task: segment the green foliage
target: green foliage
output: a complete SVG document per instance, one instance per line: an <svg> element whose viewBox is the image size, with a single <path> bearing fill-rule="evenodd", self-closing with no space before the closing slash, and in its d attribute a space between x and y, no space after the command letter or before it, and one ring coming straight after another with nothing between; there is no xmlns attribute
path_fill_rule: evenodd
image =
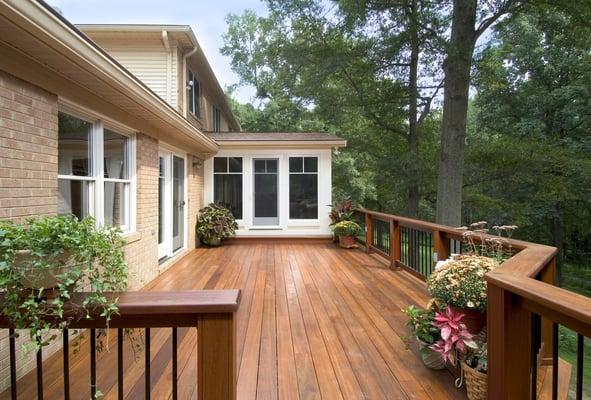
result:
<svg viewBox="0 0 591 400"><path fill-rule="evenodd" d="M219 244L219 241L229 237L233 237L238 226L232 213L226 208L220 205L212 203L198 211L199 213L196 226L196 232L198 236L204 243L212 245Z"/></svg>
<svg viewBox="0 0 591 400"><path fill-rule="evenodd" d="M434 324L435 310L431 309L422 309L410 304L406 309L402 310L408 318L406 325L410 328L412 335L416 337L422 344L428 346L433 344L440 339L440 332L438 328L436 328Z"/></svg>
<svg viewBox="0 0 591 400"><path fill-rule="evenodd" d="M28 220L26 224L18 224L4 221L0 221L0 288L6 293L3 314L19 329L28 329L31 341L30 348L36 349L49 344L55 337L47 335L51 328L66 328L73 319L90 318L90 309L101 310L100 314L108 322L113 314L117 313L117 299L107 295L108 292L125 290L127 283L127 266L124 260L123 247L125 243L118 228L97 228L94 220L88 217L80 221L72 216L56 216ZM47 274L54 277L57 284L50 296L45 287L30 286ZM76 291L89 293L83 302L77 305L70 296Z"/></svg>
<svg viewBox="0 0 591 400"><path fill-rule="evenodd" d="M352 221L354 213L355 205L352 199L347 198L342 201L333 203L331 206L331 211L329 215L331 222L331 226L342 221Z"/></svg>
<svg viewBox="0 0 591 400"><path fill-rule="evenodd" d="M337 236L352 236L356 237L362 234L363 232L362 228L355 222L353 221L344 220L333 225L332 227L333 233Z"/></svg>

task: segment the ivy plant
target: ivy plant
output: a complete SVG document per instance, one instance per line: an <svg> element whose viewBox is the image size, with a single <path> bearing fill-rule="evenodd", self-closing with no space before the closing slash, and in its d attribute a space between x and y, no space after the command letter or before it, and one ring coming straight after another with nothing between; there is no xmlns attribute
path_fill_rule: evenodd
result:
<svg viewBox="0 0 591 400"><path fill-rule="evenodd" d="M217 245L222 240L234 236L238 226L232 213L226 208L220 205L212 203L198 211L199 215L196 226L196 232L199 238L205 243L211 245Z"/></svg>
<svg viewBox="0 0 591 400"><path fill-rule="evenodd" d="M117 305L118 299L108 293L127 289L128 268L124 260L123 249L125 242L119 229L110 227L97 228L94 219L89 217L79 220L73 216L56 216L30 219L24 225L0 220L0 289L4 292L3 313L12 323L16 329L25 329L29 331L30 341L26 348L36 350L49 344L56 336L49 334L51 329L68 327L72 321L88 318L98 310L107 323L118 310ZM38 284L40 276L51 276L56 287L48 288ZM78 301L71 296L75 292L85 292L89 295Z"/></svg>

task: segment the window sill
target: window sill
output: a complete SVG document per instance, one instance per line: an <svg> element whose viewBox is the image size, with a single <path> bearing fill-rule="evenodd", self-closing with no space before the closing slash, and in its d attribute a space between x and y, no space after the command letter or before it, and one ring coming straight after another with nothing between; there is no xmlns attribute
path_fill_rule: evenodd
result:
<svg viewBox="0 0 591 400"><path fill-rule="evenodd" d="M283 227L281 226L252 226L247 229L253 231L260 230L283 230Z"/></svg>
<svg viewBox="0 0 591 400"><path fill-rule="evenodd" d="M123 233L122 236L126 241L126 244L130 244L136 242L140 240L142 236L140 232L126 232L128 233Z"/></svg>
<svg viewBox="0 0 591 400"><path fill-rule="evenodd" d="M320 225L320 220L318 219L303 219L291 220L292 219L288 220L288 226L316 226Z"/></svg>

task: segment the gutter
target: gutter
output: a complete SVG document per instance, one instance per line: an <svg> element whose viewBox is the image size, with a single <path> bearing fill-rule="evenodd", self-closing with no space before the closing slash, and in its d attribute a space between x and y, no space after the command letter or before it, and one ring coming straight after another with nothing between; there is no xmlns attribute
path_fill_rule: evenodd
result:
<svg viewBox="0 0 591 400"><path fill-rule="evenodd" d="M198 142L206 153L216 153L218 148L217 144L188 122L182 115L125 68L82 32L50 6L42 0L35 1L10 1L0 2L0 12L9 18L11 22L23 29L40 41L51 47L76 64L80 68L92 72L96 79L118 90L121 94L153 114L172 129L177 131L193 142ZM43 36L36 35L38 31L42 31ZM53 45L48 42L48 38L53 41Z"/></svg>

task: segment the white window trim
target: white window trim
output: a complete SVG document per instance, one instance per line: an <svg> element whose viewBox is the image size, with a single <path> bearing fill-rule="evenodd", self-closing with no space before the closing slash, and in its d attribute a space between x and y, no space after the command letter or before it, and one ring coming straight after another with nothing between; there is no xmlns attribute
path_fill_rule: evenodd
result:
<svg viewBox="0 0 591 400"><path fill-rule="evenodd" d="M212 202L216 203L215 202L215 175L242 175L242 211L241 209L242 217L241 219L236 218L236 222L239 224L243 223L244 219L245 211L245 178L245 157L241 155L229 156L219 156L217 155L212 158L212 177L211 190ZM240 158L242 161L242 172L229 172L229 158ZM215 172L215 158L226 158L226 167L228 172L223 173L221 172Z"/></svg>
<svg viewBox="0 0 591 400"><path fill-rule="evenodd" d="M124 236L128 236L136 233L136 192L137 188L136 169L136 134L133 129L104 116L64 99L60 99L58 111L88 122L92 124L92 131L89 143L92 162L91 170L93 175L88 177L58 174L58 179L67 180L81 180L93 182L89 185L89 214L95 219L97 226L104 226L104 182L120 182L129 184L127 196L127 213L128 219L127 224L120 227ZM104 178L104 128L128 137L127 155L129 179Z"/></svg>
<svg viewBox="0 0 591 400"><path fill-rule="evenodd" d="M320 192L320 168L321 158L320 154L289 154L287 157L287 166L288 170L287 173L288 177L287 190L287 198L288 206L287 204L288 224L291 226L303 226L316 225L320 224L320 206L319 202ZM290 216L289 204L291 196L290 189L290 180L292 174L310 175L315 174L317 177L317 191L316 195L317 199L317 218L309 219L295 219ZM302 162L304 163L303 159L307 157L311 158L313 157L317 159L317 172L304 172L304 164L302 165L302 172L291 172L289 164L291 158L302 158Z"/></svg>
<svg viewBox="0 0 591 400"><path fill-rule="evenodd" d="M189 114L196 118L200 120L201 118L201 82L198 77L196 73L191 68L187 68L187 86L191 82L190 77L191 73L193 76L192 85L193 95L191 99L190 92L191 89L187 89L187 110ZM193 106L193 110L192 112L189 106L189 102L191 102ZM195 84L199 85L198 86L198 91L195 90ZM195 99L198 99L198 104L195 103Z"/></svg>

